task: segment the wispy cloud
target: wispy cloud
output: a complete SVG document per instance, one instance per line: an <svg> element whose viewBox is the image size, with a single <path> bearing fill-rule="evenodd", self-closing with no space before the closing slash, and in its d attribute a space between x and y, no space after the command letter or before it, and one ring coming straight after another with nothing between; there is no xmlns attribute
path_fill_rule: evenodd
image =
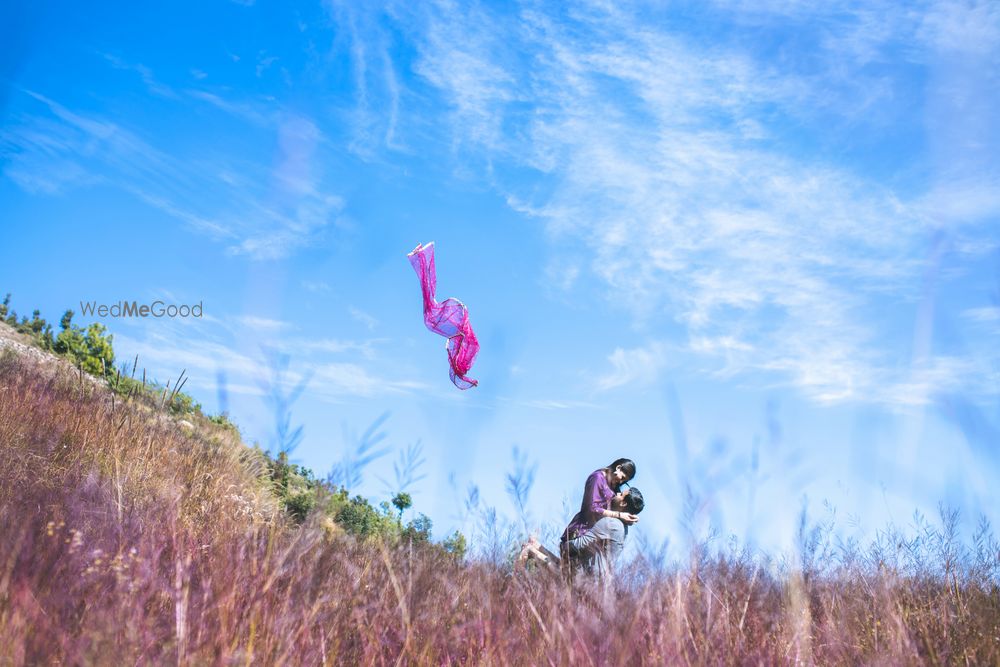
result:
<svg viewBox="0 0 1000 667"><path fill-rule="evenodd" d="M349 313L351 318L363 325L370 331L375 329L378 324L378 320L371 315L353 306L349 306Z"/></svg>
<svg viewBox="0 0 1000 667"><path fill-rule="evenodd" d="M289 322L254 316L241 316L237 320L244 326L257 331L266 332L279 332L288 330L295 327Z"/></svg>
<svg viewBox="0 0 1000 667"><path fill-rule="evenodd" d="M327 192L320 184L320 166L315 158L315 153L323 141L323 134L310 119L297 115L287 115L278 127L279 160L270 172L275 186L267 204L259 201L254 204L256 219L263 222L240 243L229 247L233 254L244 254L256 259L281 259L317 239L317 235L329 226L337 224L344 202L341 197Z"/></svg>
<svg viewBox="0 0 1000 667"><path fill-rule="evenodd" d="M139 63L129 63L119 57L105 52L104 57L114 68L121 70L130 71L138 74L143 84L150 93L157 96L173 99L179 97L174 89L158 80L155 76L150 68Z"/></svg>
<svg viewBox="0 0 1000 667"><path fill-rule="evenodd" d="M278 57L271 55L267 55L266 51L259 51L257 58L257 62L255 70L256 75L259 79L273 64L279 60Z"/></svg>
<svg viewBox="0 0 1000 667"><path fill-rule="evenodd" d="M343 28L349 40L347 57L350 62L354 88L354 109L348 116L353 135L349 143L349 149L364 160L374 160L381 148L397 150L403 149L398 132L401 98L405 91L390 52L393 37L383 24L384 16L381 9L341 0L331 0L326 3L334 21Z"/></svg>
<svg viewBox="0 0 1000 667"><path fill-rule="evenodd" d="M975 322L984 323L1000 323L1000 307L993 306L991 307L981 307L968 309L962 312L964 317Z"/></svg>
<svg viewBox="0 0 1000 667"><path fill-rule="evenodd" d="M607 359L612 367L611 372L597 379L595 385L597 390L605 391L631 384L645 385L657 380L662 370L666 368L669 362L667 345L657 342L653 342L646 346L630 349L616 348Z"/></svg>
<svg viewBox="0 0 1000 667"><path fill-rule="evenodd" d="M296 350L304 354L331 354L356 353L367 359L373 359L377 356L375 348L381 343L387 342L385 339L349 340L321 338L322 339L310 339L298 338L288 340L291 349Z"/></svg>
<svg viewBox="0 0 1000 667"><path fill-rule="evenodd" d="M217 109L256 126L265 127L274 122L276 112L259 103L252 103L242 99L231 99L215 93L209 90L199 89L190 89L185 92L189 97L208 104Z"/></svg>
<svg viewBox="0 0 1000 667"><path fill-rule="evenodd" d="M900 368L897 352L886 346L881 307L917 301L933 235L943 223L959 225L997 215L995 180L990 172L961 184L963 198L953 188L939 195L892 189L825 151L809 150L788 128L822 137L834 117L864 127L867 113L885 124L888 102L901 92L890 79L873 75L867 64L892 59L906 37L916 35L933 14L893 10L891 19L839 5L829 10L831 23L851 28L839 38L826 31L802 68L780 71L740 43L702 43L607 3L585 4L558 16L534 8L499 17L442 3L424 15L417 72L440 90L451 105L454 141L474 145L491 159L534 169L549 187L526 190L515 181L497 182L517 211L545 220L555 239L582 239L590 251L589 267L643 327L661 320L664 312L687 329L686 356L705 360L714 373L765 373L791 384L819 402L865 399L905 402L906 390L932 379L947 385L961 380L961 364L939 362L932 371ZM617 348L609 358L613 371L597 380L601 390L649 380L665 367L661 342L629 350ZM741 20L784 21L785 32L814 15L808 3L783 3L753 9L740 4ZM577 278L571 264L555 259L549 270L570 286ZM990 30L979 30L981 51L996 48ZM883 29L899 17L900 31ZM851 128L833 128L847 138Z"/></svg>
<svg viewBox="0 0 1000 667"><path fill-rule="evenodd" d="M209 160L171 153L120 124L95 114L76 112L40 93L26 90L21 92L42 105L39 112L23 113L0 131L0 156L5 160L4 173L27 192L57 196L69 189L100 183L121 189L202 234L223 243L231 254L262 260L282 260L306 245L318 242L329 227L337 227L345 201L325 186L323 167L317 154L325 144L324 136L312 120L299 114L274 113L269 116L239 102L227 102L209 93L189 93L276 134L278 153L273 165L229 159Z"/></svg>
<svg viewBox="0 0 1000 667"><path fill-rule="evenodd" d="M516 42L520 37L516 20L491 11L482 5L461 5L451 2L439 2L430 10L425 22L420 23L421 52L415 71L444 92L451 104L452 121L463 130L453 136L456 145L467 143L501 152L508 146L503 126L506 106L519 98L517 77L503 61L514 57Z"/></svg>
<svg viewBox="0 0 1000 667"><path fill-rule="evenodd" d="M290 390L308 374L308 395L319 400L337 402L356 398L408 393L426 388L424 383L385 371L374 351L380 340L353 340L321 339L292 335L293 325L283 321L251 316L229 317L220 315L210 321L200 322L140 324L138 329L114 335L116 348L127 358L139 355L140 367L146 367L161 381L174 377L184 368L191 379L190 387L213 392L220 370L227 379L227 392L261 395L260 383L268 374L267 350L290 355L292 364L283 381Z"/></svg>
<svg viewBox="0 0 1000 667"><path fill-rule="evenodd" d="M208 337L192 336L190 332L169 328L147 328L138 336L115 333L115 346L129 358L138 355L140 367L148 368L155 379L162 382L178 375L182 370L186 370L193 388L214 390L218 370L222 370L239 385L254 386L253 378L261 376L264 371L264 363L233 349L230 345Z"/></svg>
<svg viewBox="0 0 1000 667"><path fill-rule="evenodd" d="M401 379L390 379L376 376L359 364L335 362L318 366L315 370L315 379L317 392L330 399L334 400L350 396L370 397L378 394L407 393L428 388L425 382Z"/></svg>
<svg viewBox="0 0 1000 667"><path fill-rule="evenodd" d="M321 281L303 280L301 284L303 288L310 292L317 293L322 293L329 292L331 289L328 283Z"/></svg>
<svg viewBox="0 0 1000 667"><path fill-rule="evenodd" d="M1000 9L995 2L981 0L969 2L954 0L931 3L926 13L921 17L918 37L938 50L966 54L980 55L995 53L1000 42Z"/></svg>
<svg viewBox="0 0 1000 667"><path fill-rule="evenodd" d="M521 404L529 407L547 411L585 409L590 410L599 409L600 405L593 403L584 401L572 400L544 399L536 399L534 400L519 401Z"/></svg>

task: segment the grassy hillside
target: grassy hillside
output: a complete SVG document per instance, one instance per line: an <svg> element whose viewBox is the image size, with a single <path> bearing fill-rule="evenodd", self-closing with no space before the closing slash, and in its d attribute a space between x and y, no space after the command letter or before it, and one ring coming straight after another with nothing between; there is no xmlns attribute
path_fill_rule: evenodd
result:
<svg viewBox="0 0 1000 667"><path fill-rule="evenodd" d="M460 557L455 549L433 544L418 527L393 523L391 514L330 488L242 443L236 430L193 411L181 415L136 393L126 394L33 347L7 344L0 360L0 664L560 664L1000 664L1000 550L985 525L972 546L959 544L951 521L910 536L887 530L869 547L834 544L822 530L803 530L799 567L788 567L736 549L696 549L682 566L641 558L624 569L613 591L586 581L571 584L536 570L516 575L504 561ZM314 494L301 513L287 500L289 480Z"/></svg>

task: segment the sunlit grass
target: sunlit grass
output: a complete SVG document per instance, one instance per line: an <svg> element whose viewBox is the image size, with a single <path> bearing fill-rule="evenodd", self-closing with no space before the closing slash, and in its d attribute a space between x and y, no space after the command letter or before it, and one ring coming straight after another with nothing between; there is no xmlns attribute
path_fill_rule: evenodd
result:
<svg viewBox="0 0 1000 667"><path fill-rule="evenodd" d="M199 417L190 429L154 405L122 399L71 371L7 353L0 360L0 664L519 664L996 664L1000 659L1000 551L986 524L968 545L956 538L956 515L945 512L938 526L923 522L912 535L889 529L867 546L837 543L826 528L804 526L795 563L774 562L733 545L724 550L696 547L682 565L640 558L623 568L613 591L585 582L570 583L537 569L515 575L503 556L514 546L494 530L494 544L478 544L477 556L460 563L440 550L407 543L359 542L314 513L300 526L283 514L266 481L266 462L242 443L235 431Z"/></svg>

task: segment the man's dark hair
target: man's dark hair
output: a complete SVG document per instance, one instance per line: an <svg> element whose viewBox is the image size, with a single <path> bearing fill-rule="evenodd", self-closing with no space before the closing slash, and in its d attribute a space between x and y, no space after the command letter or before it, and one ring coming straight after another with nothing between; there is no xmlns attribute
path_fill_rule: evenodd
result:
<svg viewBox="0 0 1000 667"><path fill-rule="evenodd" d="M637 514L641 512L645 505L642 493L636 487L630 487L628 495L625 498L626 511L632 514Z"/></svg>

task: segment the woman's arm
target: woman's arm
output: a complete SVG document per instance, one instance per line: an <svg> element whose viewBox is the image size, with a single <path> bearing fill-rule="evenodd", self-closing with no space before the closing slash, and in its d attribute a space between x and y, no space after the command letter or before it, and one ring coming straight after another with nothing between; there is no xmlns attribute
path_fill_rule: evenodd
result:
<svg viewBox="0 0 1000 667"><path fill-rule="evenodd" d="M603 470L597 470L588 477L585 488L585 497L588 501L588 508L593 524L598 519L603 517L618 518L628 526L635 523L639 520L635 515L625 512L610 509L611 500L614 496L614 492L609 486Z"/></svg>
<svg viewBox="0 0 1000 667"><path fill-rule="evenodd" d="M627 525L637 524L638 518L635 514L607 509L602 512L602 517L617 518Z"/></svg>
<svg viewBox="0 0 1000 667"><path fill-rule="evenodd" d="M629 513L610 509L610 505L615 492L610 488L603 470L597 470L588 477L585 489L585 497L590 499L589 509L594 521L601 517L617 518L627 525L635 524L639 517Z"/></svg>

